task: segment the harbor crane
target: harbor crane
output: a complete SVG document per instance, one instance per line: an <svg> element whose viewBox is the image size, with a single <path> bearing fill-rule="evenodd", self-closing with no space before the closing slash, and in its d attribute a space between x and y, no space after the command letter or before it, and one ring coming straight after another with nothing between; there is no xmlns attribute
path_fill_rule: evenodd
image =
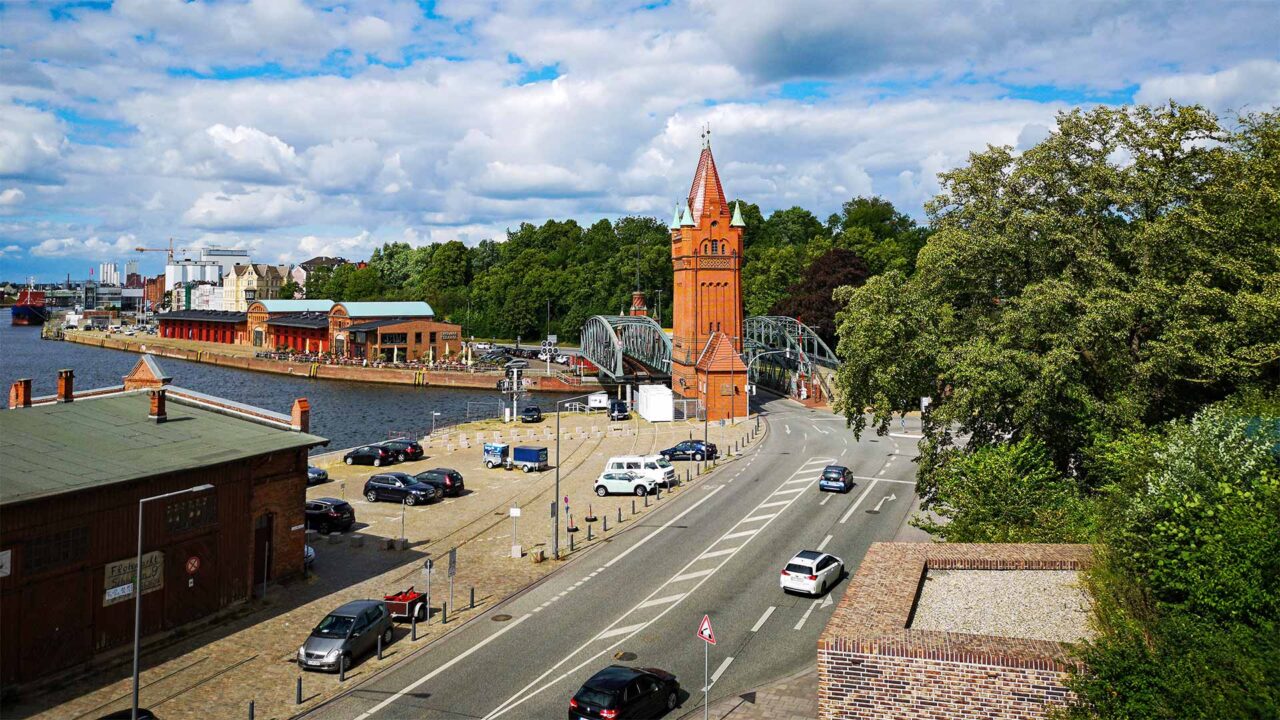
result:
<svg viewBox="0 0 1280 720"><path fill-rule="evenodd" d="M173 237L169 238L168 248L153 248L137 247L133 249L138 253L149 252L167 252L167 263L172 263L174 259L174 253L177 252L185 253L195 249L193 248L175 248Z"/></svg>

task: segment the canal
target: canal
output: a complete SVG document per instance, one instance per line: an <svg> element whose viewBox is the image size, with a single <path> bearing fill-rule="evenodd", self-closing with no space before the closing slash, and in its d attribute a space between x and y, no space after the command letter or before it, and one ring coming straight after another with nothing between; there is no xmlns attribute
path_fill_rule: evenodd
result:
<svg viewBox="0 0 1280 720"><path fill-rule="evenodd" d="M156 358L163 370L172 377L175 385L288 414L295 397L306 397L311 405L311 432L332 440L328 448L317 448L319 453L385 438L391 431L425 431L431 427L433 411L441 414L434 419L439 426L497 414L503 396L496 391L373 384L304 378L255 372L166 358ZM33 379L33 393L38 396L56 392L56 371L64 367L75 370L75 386L80 389L117 385L138 360L138 354L66 342L41 340L39 327L12 327L5 316L0 323L0 378L6 393L13 380L26 377ZM550 398L532 398L546 409Z"/></svg>

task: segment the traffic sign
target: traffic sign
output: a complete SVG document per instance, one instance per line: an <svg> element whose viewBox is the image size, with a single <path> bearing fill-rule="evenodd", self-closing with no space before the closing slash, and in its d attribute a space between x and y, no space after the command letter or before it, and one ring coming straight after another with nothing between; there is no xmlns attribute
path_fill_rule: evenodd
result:
<svg viewBox="0 0 1280 720"><path fill-rule="evenodd" d="M450 550L448 570L448 575L451 579L456 575L457 559L457 551L456 547Z"/></svg>
<svg viewBox="0 0 1280 720"><path fill-rule="evenodd" d="M189 575L193 575L200 569L200 561L198 557L192 555L186 562L186 571Z"/></svg>
<svg viewBox="0 0 1280 720"><path fill-rule="evenodd" d="M697 633L698 637L710 645L715 645L716 641L709 617L709 615L705 615L699 626Z"/></svg>

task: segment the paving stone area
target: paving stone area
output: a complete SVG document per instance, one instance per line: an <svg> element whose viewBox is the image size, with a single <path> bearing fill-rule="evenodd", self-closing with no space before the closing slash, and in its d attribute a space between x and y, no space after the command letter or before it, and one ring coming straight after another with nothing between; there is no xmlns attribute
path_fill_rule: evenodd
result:
<svg viewBox="0 0 1280 720"><path fill-rule="evenodd" d="M524 444L530 431L554 453L554 415L540 425L516 426L492 422L463 426L428 440L424 460L383 468L341 465L339 453L325 456L332 480L309 488L307 497L342 496L354 505L358 523L351 533L315 538L316 564L312 576L270 589L266 598L251 601L208 629L152 643L143 654L142 704L169 720L247 716L251 699L258 719L288 717L366 679L561 566L552 560L535 564L530 554L550 549L549 505L554 495L554 470L537 473L485 469L481 463L483 441L518 430ZM695 463L675 462L682 482L688 469L691 479L656 501L620 495L602 499L592 493L593 483L608 456L649 453L703 433L702 423L606 423L600 416L566 415L561 422L561 496L568 495L574 520L581 529L573 541L577 552L634 526L642 515L699 485ZM350 599L377 597L412 586L424 590L423 559L435 558L431 622L419 626L419 640L411 641L409 624L400 625L382 661L370 657L355 664L343 685L335 675L298 672L294 653L312 628L329 610ZM131 687L128 651L58 684L24 696L0 714L8 717L91 718L128 707ZM391 470L413 473L443 465L463 472L467 491L463 496L410 508L391 503L368 503L361 495L364 480L376 471ZM756 423L746 420L734 425L708 427L710 438L724 452L747 439ZM442 602L447 602L446 555L457 546L458 567L447 625L441 623ZM507 510L514 505L523 509L517 530L524 556L511 558L511 520ZM601 521L590 525L594 540L587 542L587 511L609 520L607 533ZM303 705L295 704L296 679L303 676ZM405 550L382 549L404 533ZM468 607L473 587L476 606ZM364 538L357 547L352 534Z"/></svg>
<svg viewBox="0 0 1280 720"><path fill-rule="evenodd" d="M915 629L1067 642L1078 642L1092 636L1088 621L1090 601L1082 586L1079 572L1067 570L973 570L929 569L926 575L911 627Z"/></svg>
<svg viewBox="0 0 1280 720"><path fill-rule="evenodd" d="M751 692L723 700L711 706L708 715L718 720L792 720L817 718L818 708L818 680L816 666L810 666L804 672L775 682ZM696 712L690 712L684 716L691 719L701 717L702 711L700 706Z"/></svg>

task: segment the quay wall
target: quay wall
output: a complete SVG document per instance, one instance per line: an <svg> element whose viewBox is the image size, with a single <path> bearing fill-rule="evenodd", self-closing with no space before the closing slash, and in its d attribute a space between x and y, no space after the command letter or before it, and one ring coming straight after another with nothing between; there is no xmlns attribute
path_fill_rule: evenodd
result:
<svg viewBox="0 0 1280 720"><path fill-rule="evenodd" d="M475 373L352 366L273 360L243 355L232 355L209 350L178 348L149 342L139 338L87 335L69 332L64 335L65 341L106 348L261 372L331 380L423 386L493 389L503 376L497 372L479 372ZM530 390L542 392L586 393L602 388L595 378L582 378L580 382L567 382L558 376L528 376L531 383Z"/></svg>

